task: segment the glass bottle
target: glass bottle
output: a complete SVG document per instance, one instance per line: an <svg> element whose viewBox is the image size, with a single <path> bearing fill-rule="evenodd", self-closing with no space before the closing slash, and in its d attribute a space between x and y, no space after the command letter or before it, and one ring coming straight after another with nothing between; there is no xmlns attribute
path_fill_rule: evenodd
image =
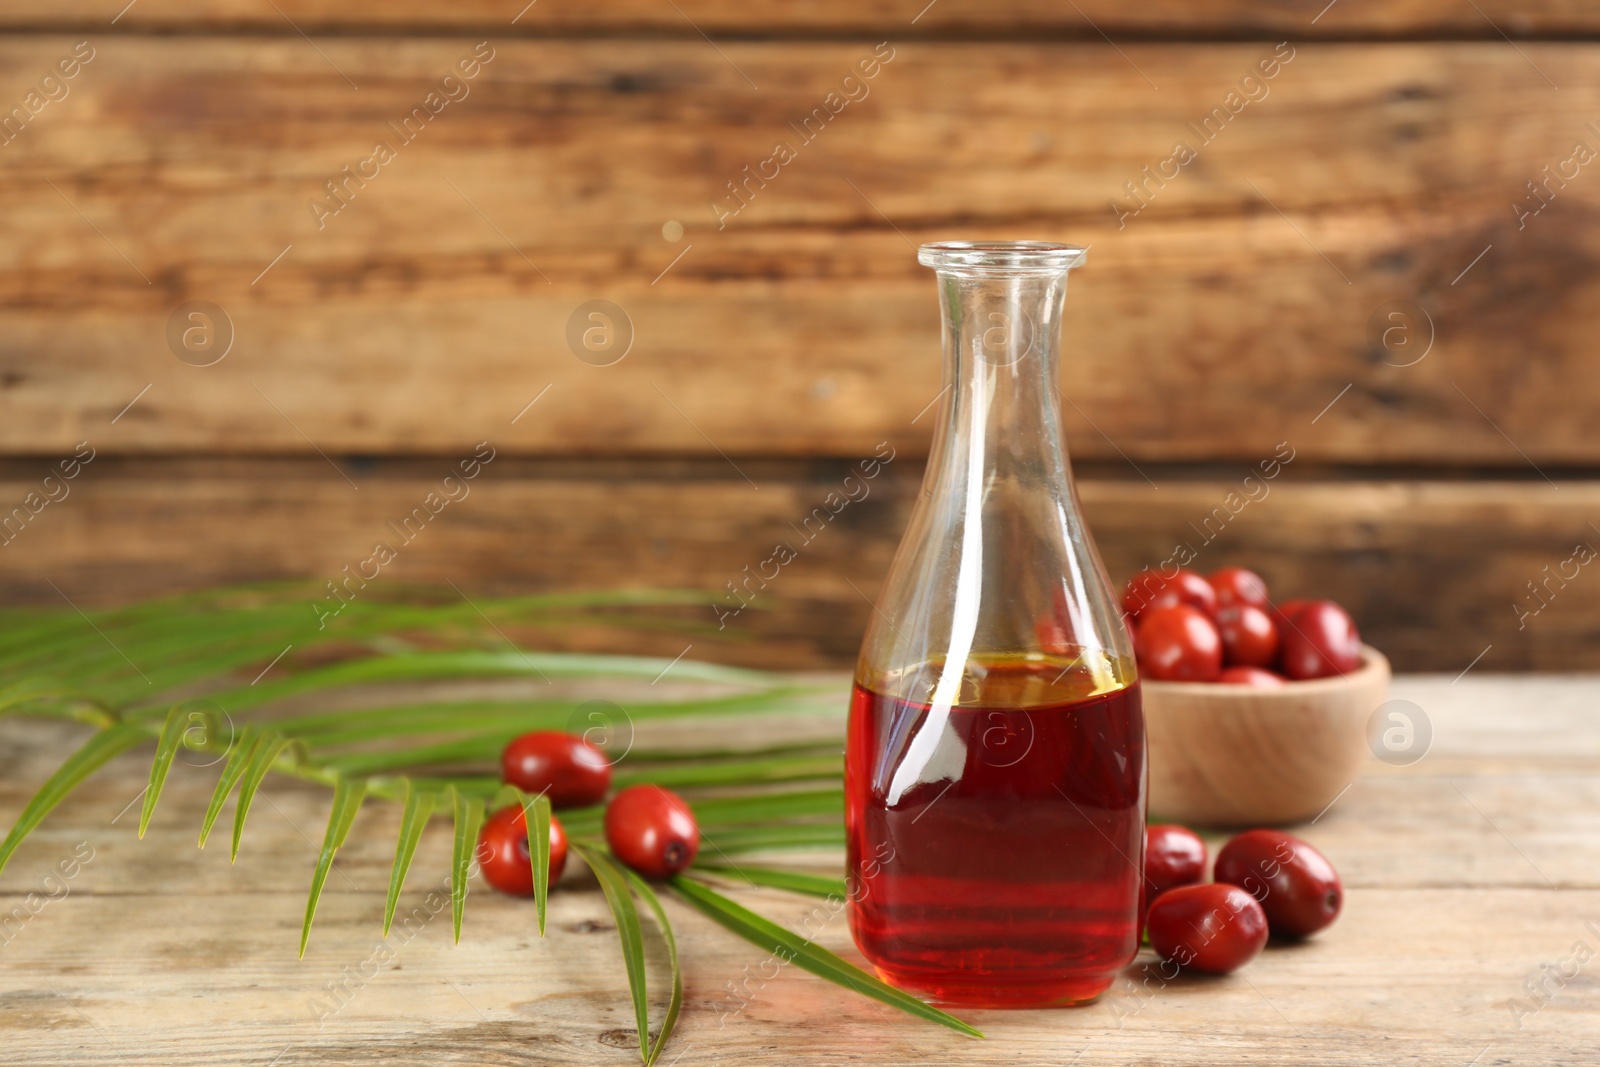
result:
<svg viewBox="0 0 1600 1067"><path fill-rule="evenodd" d="M1085 258L1082 248L1037 242L927 244L919 249L919 263L936 269L944 336L944 392L922 490L869 624L854 678L845 775L850 924L857 945L887 981L941 1002L974 1006L1043 1006L1086 1002L1104 991L1137 950L1143 864L1146 775L1145 734L1132 644L1080 510L1063 443L1057 396L1057 350L1067 273Z"/></svg>

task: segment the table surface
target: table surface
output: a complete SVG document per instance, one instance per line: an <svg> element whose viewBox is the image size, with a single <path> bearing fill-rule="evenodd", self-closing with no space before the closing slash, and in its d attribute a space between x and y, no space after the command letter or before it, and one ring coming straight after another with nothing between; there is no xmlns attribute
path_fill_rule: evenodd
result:
<svg viewBox="0 0 1600 1067"><path fill-rule="evenodd" d="M1429 754L1408 768L1373 763L1317 823L1300 831L1341 869L1348 895L1342 919L1305 945L1271 948L1245 970L1227 978L1147 979L1148 951L1099 1004L1057 1011L965 1013L989 1037L980 1042L882 1007L789 966L764 981L763 953L669 899L684 964L686 1009L662 1064L1230 1064L1595 1064L1600 1032L1600 677L1549 676L1399 677L1392 695L1418 704L1434 730ZM461 945L451 945L448 909L411 933L378 940L398 813L391 804L369 803L328 883L306 959L295 959L307 885L329 800L325 789L272 779L259 796L238 862L228 865L225 843L198 852L194 833L216 772L177 767L146 839L134 835L149 753L124 755L55 812L0 875L0 1022L6 1064L619 1064L640 1062L616 938L601 894L579 877L551 895L549 937L538 940L526 904L486 891L471 895ZM0 723L0 820L9 821L72 741L73 726L13 720ZM449 827L434 823L420 848L400 911L421 907L448 867ZM818 902L771 890L735 892L767 916L799 927ZM859 962L841 916L821 924L819 942ZM731 981L755 991L741 1011L729 1014ZM65 880L57 865L88 858Z"/></svg>

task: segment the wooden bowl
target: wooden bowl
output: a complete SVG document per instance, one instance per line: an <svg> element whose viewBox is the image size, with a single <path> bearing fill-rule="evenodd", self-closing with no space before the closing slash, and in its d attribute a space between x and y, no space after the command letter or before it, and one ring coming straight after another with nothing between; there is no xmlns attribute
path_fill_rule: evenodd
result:
<svg viewBox="0 0 1600 1067"><path fill-rule="evenodd" d="M1198 826L1235 827L1291 824L1316 817L1356 778L1369 753L1367 720L1384 701L1391 672L1387 659L1375 649L1363 645L1363 664L1350 674L1311 681L1296 681L1276 689L1206 683L1146 682L1142 685L1148 740L1150 781L1149 808L1152 819Z"/></svg>

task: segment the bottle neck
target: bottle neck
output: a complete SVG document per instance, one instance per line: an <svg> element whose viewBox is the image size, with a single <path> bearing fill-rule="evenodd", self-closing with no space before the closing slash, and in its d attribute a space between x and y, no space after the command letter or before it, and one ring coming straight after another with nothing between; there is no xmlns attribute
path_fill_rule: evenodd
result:
<svg viewBox="0 0 1600 1067"><path fill-rule="evenodd" d="M1041 482L1066 489L1067 469L1056 393L1058 346L1067 272L1013 276L972 276L944 271L939 276L944 337L945 388L949 391L930 457L930 478L937 474L947 491L958 480L977 493L1019 475L1032 484Z"/></svg>
<svg viewBox="0 0 1600 1067"><path fill-rule="evenodd" d="M1066 271L1045 274L973 275L941 271L939 275L947 388L951 391L931 456L923 490L958 532L950 539L956 562L949 648L931 699L935 707L948 708L957 702L965 669L986 612L996 611L994 587L983 593L994 561L1030 549L1026 528L1060 524L1074 508L1055 394L1056 362ZM995 522L996 514L1022 515L1036 514L1036 523ZM985 544L997 537L1016 543Z"/></svg>

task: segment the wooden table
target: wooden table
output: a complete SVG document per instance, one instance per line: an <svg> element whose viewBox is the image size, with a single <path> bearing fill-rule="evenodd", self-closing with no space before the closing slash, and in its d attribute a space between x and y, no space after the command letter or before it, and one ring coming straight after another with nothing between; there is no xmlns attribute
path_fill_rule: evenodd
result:
<svg viewBox="0 0 1600 1067"><path fill-rule="evenodd" d="M759 972L764 954L670 901L685 962L686 1010L663 1064L1242 1064L1596 1064L1600 1054L1600 677L1413 677L1397 679L1393 693L1424 708L1435 733L1430 754L1409 768L1374 763L1320 821L1302 832L1341 868L1349 896L1340 922L1306 945L1271 948L1245 971L1227 978L1144 979L1143 957L1101 1004L1073 1011L967 1013L989 1038L972 1040L863 1000L791 967L748 983L755 996L735 1014L726 987ZM600 894L579 880L551 896L550 936L540 942L525 904L485 891L470 899L462 944L452 947L448 911L383 945L377 937L398 811L376 803L363 815L329 882L306 959L294 959L305 891L329 796L319 788L275 780L261 794L238 862L230 868L221 839L197 852L194 833L215 772L177 769L146 840L133 831L148 758L131 753L106 770L49 819L0 879L0 1003L4 1064L117 1064L638 1064L638 1055L616 938ZM71 726L10 720L0 724L0 812L8 821L70 742ZM436 824L424 841L400 910L423 907L447 867L448 830ZM773 918L799 924L818 902L754 889L739 896ZM819 941L856 959L842 916L824 924ZM92 851L69 880L51 871Z"/></svg>

